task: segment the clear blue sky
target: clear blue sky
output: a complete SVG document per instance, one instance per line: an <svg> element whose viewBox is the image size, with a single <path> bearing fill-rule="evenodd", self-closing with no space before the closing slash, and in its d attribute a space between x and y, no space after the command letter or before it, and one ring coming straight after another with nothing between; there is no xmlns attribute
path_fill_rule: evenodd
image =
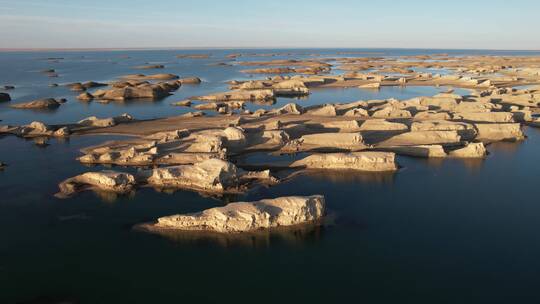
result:
<svg viewBox="0 0 540 304"><path fill-rule="evenodd" d="M153 0L0 0L0 48L94 48L167 47L384 47L427 48L540 49L540 1L536 0L432 0L372 1L352 0L272 0L264 1L250 0Z"/></svg>

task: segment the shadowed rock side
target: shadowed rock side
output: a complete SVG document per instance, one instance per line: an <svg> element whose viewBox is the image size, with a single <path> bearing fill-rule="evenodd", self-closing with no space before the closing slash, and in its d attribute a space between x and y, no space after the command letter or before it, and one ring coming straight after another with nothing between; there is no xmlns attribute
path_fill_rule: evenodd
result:
<svg viewBox="0 0 540 304"><path fill-rule="evenodd" d="M325 204L324 197L319 195L305 197L284 197L273 199L269 199L253 202L242 202L232 203L222 207L208 209L198 213L183 215L176 215L159 218L156 223L144 224L139 227L149 231L170 230L201 231L206 231L222 233L231 233L250 232L263 229L268 229L298 225L317 221L323 217L325 209Z"/></svg>

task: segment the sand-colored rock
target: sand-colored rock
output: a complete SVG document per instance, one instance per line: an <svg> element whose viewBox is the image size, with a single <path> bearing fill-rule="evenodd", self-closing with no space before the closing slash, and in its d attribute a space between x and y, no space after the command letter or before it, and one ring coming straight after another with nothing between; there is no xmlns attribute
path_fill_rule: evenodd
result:
<svg viewBox="0 0 540 304"><path fill-rule="evenodd" d="M271 90L252 90L248 91L233 91L222 93L218 93L209 95L193 97L193 99L197 100L208 101L215 101L213 102L222 101L271 101L275 99L275 93Z"/></svg>
<svg viewBox="0 0 540 304"><path fill-rule="evenodd" d="M121 77L122 79L135 80L170 80L177 79L180 77L177 75L172 74L168 74L162 73L164 74L156 74L150 75L138 74L126 75Z"/></svg>
<svg viewBox="0 0 540 304"><path fill-rule="evenodd" d="M304 224L315 222L323 217L325 209L325 204L324 197L319 195L306 197L284 197L273 199L269 199L253 202L242 202L232 203L222 207L213 208L197 213L182 215L176 215L159 218L155 224L151 224L145 228L150 230L169 229L194 231L192 230L209 231L221 233L238 233Z"/></svg>
<svg viewBox="0 0 540 304"><path fill-rule="evenodd" d="M453 113L453 120L461 120L475 122L498 123L507 123L514 122L513 115L512 113L502 112L473 112L469 113Z"/></svg>
<svg viewBox="0 0 540 304"><path fill-rule="evenodd" d="M441 158L448 157L442 145L419 145L417 146L392 146L383 148L386 151L391 151L401 155L417 157L426 158Z"/></svg>
<svg viewBox="0 0 540 304"><path fill-rule="evenodd" d="M407 125L401 123L393 122L388 121L383 119L368 119L370 120L366 120L361 124L360 129L362 131L408 131L409 129Z"/></svg>
<svg viewBox="0 0 540 304"><path fill-rule="evenodd" d="M128 122L133 121L133 117L131 115L127 114L122 114L122 115L110 118L106 118L100 119L94 116L86 118L78 122L78 124L83 126L102 127L107 127L114 126L120 123L124 123Z"/></svg>
<svg viewBox="0 0 540 304"><path fill-rule="evenodd" d="M12 108L21 109L54 109L58 108L61 104L61 102L53 98L48 98L46 99L40 99L25 103L20 103L13 105L11 105Z"/></svg>
<svg viewBox="0 0 540 304"><path fill-rule="evenodd" d="M358 86L360 87L358 88L365 89L375 89L377 90L381 88L381 84L378 82L374 82L376 83L370 83Z"/></svg>
<svg viewBox="0 0 540 304"><path fill-rule="evenodd" d="M170 95L170 88L165 88L164 86L156 84L141 84L136 86L131 86L115 87L109 90L100 90L93 93L94 98L105 100L113 100L122 101L134 99L138 99L142 98L155 100L156 99L163 98Z"/></svg>
<svg viewBox="0 0 540 304"><path fill-rule="evenodd" d="M304 109L304 113L309 114L307 115L322 116L328 116L332 117L337 115L336 107L332 104L324 104L326 105L315 106L309 107Z"/></svg>
<svg viewBox="0 0 540 304"><path fill-rule="evenodd" d="M203 81L200 78L196 77L187 77L179 79L176 81L182 84L182 85L187 84L199 84Z"/></svg>
<svg viewBox="0 0 540 304"><path fill-rule="evenodd" d="M406 110L398 109L396 109L392 107L386 107L382 109L374 112L370 115L374 118L411 118L412 116L410 112Z"/></svg>
<svg viewBox="0 0 540 304"><path fill-rule="evenodd" d="M398 167L395 161L395 154L387 152L354 152L350 153L339 153L313 154L294 162L289 166L294 167L300 167L310 169L350 170L364 171L377 172L396 171Z"/></svg>
<svg viewBox="0 0 540 304"><path fill-rule="evenodd" d="M351 133L321 133L304 135L298 139L293 141L283 149L294 151L310 151L314 150L321 151L333 151L337 150L356 151L364 150L368 147L364 142L362 135L358 132Z"/></svg>
<svg viewBox="0 0 540 304"><path fill-rule="evenodd" d="M457 145L461 143L461 138L457 131L419 131L415 132L408 132L393 136L388 139L375 145L379 147L396 146L411 146L434 145Z"/></svg>
<svg viewBox="0 0 540 304"><path fill-rule="evenodd" d="M177 106L190 107L192 104L193 103L189 100L183 100L181 101L176 102L170 104L172 105L175 106Z"/></svg>
<svg viewBox="0 0 540 304"><path fill-rule="evenodd" d="M94 99L94 96L91 94L87 92L84 92L77 96L77 99L83 101L90 101Z"/></svg>
<svg viewBox="0 0 540 304"><path fill-rule="evenodd" d="M487 155L487 151L483 143L470 143L465 146L465 147L454 150L449 152L449 157L458 158L483 158Z"/></svg>
<svg viewBox="0 0 540 304"><path fill-rule="evenodd" d="M504 123L502 124L496 123L494 124L475 124L476 129L477 127L478 133L477 140L484 142L507 141L517 141L522 140L526 137L523 132L519 123Z"/></svg>
<svg viewBox="0 0 540 304"><path fill-rule="evenodd" d="M126 173L121 173L113 171L102 171L100 172L89 172L67 179L59 184L60 192L56 195L63 198L68 197L78 192L91 189L92 190L96 190L124 194L132 191L136 183L133 175Z"/></svg>
<svg viewBox="0 0 540 304"><path fill-rule="evenodd" d="M144 179L146 183L155 187L166 188L184 189L212 193L235 193L243 191L248 185L254 181L259 181L270 184L275 183L275 179L271 177L269 171L255 172L246 172L238 168L232 163L218 159L211 159L192 165L184 165L158 168L141 172L139 178Z"/></svg>
<svg viewBox="0 0 540 304"><path fill-rule="evenodd" d="M300 115L304 113L305 111L302 107L294 103L290 103L278 109L272 110L271 113L279 115L288 114Z"/></svg>

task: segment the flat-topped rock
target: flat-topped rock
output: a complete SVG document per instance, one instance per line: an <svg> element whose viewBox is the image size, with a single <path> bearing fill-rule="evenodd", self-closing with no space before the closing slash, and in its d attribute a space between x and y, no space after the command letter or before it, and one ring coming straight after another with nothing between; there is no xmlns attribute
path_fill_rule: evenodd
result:
<svg viewBox="0 0 540 304"><path fill-rule="evenodd" d="M426 158L441 158L448 157L442 145L418 145L416 146L396 146L384 147L384 151L391 151L401 155L417 157Z"/></svg>
<svg viewBox="0 0 540 304"><path fill-rule="evenodd" d="M135 80L169 80L178 79L179 77L178 75L172 74L162 73L164 74L152 74L154 75L137 74L125 75L121 77L122 79Z"/></svg>
<svg viewBox="0 0 540 304"><path fill-rule="evenodd" d="M383 119L368 119L363 122L360 127L361 132L362 131L408 131L408 126L404 124L395 122L391 122Z"/></svg>
<svg viewBox="0 0 540 304"><path fill-rule="evenodd" d="M509 123L514 122L514 116L512 113L504 112L475 112L471 113L457 113L453 114L453 120L462 120L475 122L498 123Z"/></svg>
<svg viewBox="0 0 540 304"><path fill-rule="evenodd" d="M221 233L238 233L249 232L264 229L268 229L312 223L322 218L325 210L325 201L323 196L315 195L314 196L304 197L295 196L291 197L284 197L273 199L266 199L254 202L242 202L232 203L222 207L208 209L201 212L183 215L176 215L159 218L156 223L147 225L142 227L149 230L170 229L176 230L199 231L209 231Z"/></svg>
<svg viewBox="0 0 540 304"><path fill-rule="evenodd" d="M59 107L59 106L63 103L53 98L48 98L46 99L40 99L25 103L20 103L12 105L11 106L12 108L21 109L55 109Z"/></svg>
<svg viewBox="0 0 540 304"><path fill-rule="evenodd" d="M475 124L475 126L478 131L477 140L484 142L507 141L517 141L525 139L525 135L521 129L521 125L518 123L508 123L500 124L494 123L496 124Z"/></svg>
<svg viewBox="0 0 540 304"><path fill-rule="evenodd" d="M385 146L407 146L430 145L456 145L461 143L461 138L457 131L419 131L415 132L408 132L393 136L388 139L376 144L376 146L384 147Z"/></svg>
<svg viewBox="0 0 540 304"><path fill-rule="evenodd" d="M358 151L366 149L368 145L366 145L360 132L353 132L351 133L321 133L304 135L298 139L293 141L286 147L283 149L290 149L298 151L309 151L313 150L328 151L342 150L351 151Z"/></svg>
<svg viewBox="0 0 540 304"><path fill-rule="evenodd" d="M92 96L99 99L106 100L117 100L121 101L135 99L139 99L144 98L153 100L156 99L163 98L170 95L169 91L170 92L173 88L164 87L164 86L156 84L143 84L135 86L114 87L109 90L100 90L93 93Z"/></svg>
<svg viewBox="0 0 540 304"><path fill-rule="evenodd" d="M350 153L339 153L313 154L292 163L289 167L300 167L308 169L321 169L344 170L351 170L377 172L396 171L398 167L395 160L395 154L387 152L354 152Z"/></svg>

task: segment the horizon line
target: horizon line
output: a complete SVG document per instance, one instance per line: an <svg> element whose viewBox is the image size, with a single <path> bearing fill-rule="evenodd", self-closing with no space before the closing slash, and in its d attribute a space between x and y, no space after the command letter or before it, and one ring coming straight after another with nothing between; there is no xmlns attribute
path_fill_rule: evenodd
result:
<svg viewBox="0 0 540 304"><path fill-rule="evenodd" d="M103 47L69 47L65 48L59 47L49 47L21 48L6 48L0 47L0 52L39 52L62 51L131 51L160 50L259 50L263 49L294 50L308 49L306 50L319 49L325 49L329 50L334 49L368 49L379 50L383 49L390 50L453 50L476 51L499 51L503 52L510 51L533 52L540 52L540 49L509 49L487 48L435 48L429 47L425 48L409 47L306 47L268 46L256 47L252 46L248 47L227 47L221 46L209 47L193 46L191 47Z"/></svg>

